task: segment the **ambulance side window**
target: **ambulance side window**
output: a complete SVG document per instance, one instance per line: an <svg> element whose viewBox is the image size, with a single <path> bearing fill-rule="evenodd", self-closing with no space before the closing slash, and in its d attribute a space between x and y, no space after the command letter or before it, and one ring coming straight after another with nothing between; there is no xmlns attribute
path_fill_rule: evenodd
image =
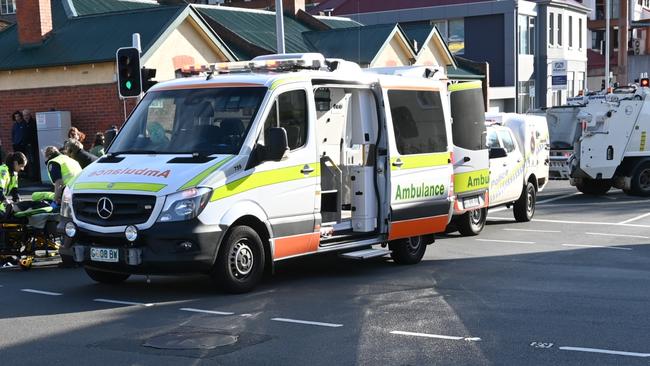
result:
<svg viewBox="0 0 650 366"><path fill-rule="evenodd" d="M511 135L508 130L499 130L498 133L505 148L507 153L509 153L515 150L515 145Z"/></svg>
<svg viewBox="0 0 650 366"><path fill-rule="evenodd" d="M447 144L445 120L439 93L433 91L389 90L388 94L395 137L398 152L403 155L442 152L447 151Z"/></svg>
<svg viewBox="0 0 650 366"><path fill-rule="evenodd" d="M268 132L271 127L279 127L284 128L287 134L289 150L295 150L304 146L307 141L307 117L308 113L307 109L306 92L303 90L296 90L284 93L279 96L276 101L264 124L264 131L259 141L262 145Z"/></svg>

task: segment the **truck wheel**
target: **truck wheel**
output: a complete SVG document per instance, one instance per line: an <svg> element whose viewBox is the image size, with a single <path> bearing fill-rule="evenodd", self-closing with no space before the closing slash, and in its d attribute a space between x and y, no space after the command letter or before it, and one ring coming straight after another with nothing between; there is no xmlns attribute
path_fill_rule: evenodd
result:
<svg viewBox="0 0 650 366"><path fill-rule="evenodd" d="M513 206L513 211L516 222L529 222L533 218L535 210L536 202L536 191L534 186L531 182L527 182L526 186L523 188L522 193L517 201L516 200Z"/></svg>
<svg viewBox="0 0 650 366"><path fill-rule="evenodd" d="M426 244L423 235L409 238L396 240L389 242L389 248L391 251L391 257L396 264L406 265L415 264L420 262L425 253L427 244Z"/></svg>
<svg viewBox="0 0 650 366"><path fill-rule="evenodd" d="M219 251L219 254L212 273L212 277L223 290L230 293L243 293L251 291L261 279L264 273L265 261L264 249L260 237L255 230L247 226L236 226L229 233L223 242Z"/></svg>
<svg viewBox="0 0 650 366"><path fill-rule="evenodd" d="M641 164L636 170L632 178L631 185L631 193L638 196L650 196L650 160Z"/></svg>
<svg viewBox="0 0 650 366"><path fill-rule="evenodd" d="M460 217L457 221L457 226L459 233L463 236L473 236L477 235L482 231L484 227L486 222L487 212L487 208L481 208L467 212Z"/></svg>
<svg viewBox="0 0 650 366"><path fill-rule="evenodd" d="M121 283L127 280L131 276L128 274L116 273L103 271L92 269L85 267L85 271L90 278L97 282L105 284L116 284Z"/></svg>
<svg viewBox="0 0 650 366"><path fill-rule="evenodd" d="M580 183L576 183L576 188L584 194L593 195L597 196L606 194L611 188L612 184L610 180L602 180L588 179L584 178Z"/></svg>

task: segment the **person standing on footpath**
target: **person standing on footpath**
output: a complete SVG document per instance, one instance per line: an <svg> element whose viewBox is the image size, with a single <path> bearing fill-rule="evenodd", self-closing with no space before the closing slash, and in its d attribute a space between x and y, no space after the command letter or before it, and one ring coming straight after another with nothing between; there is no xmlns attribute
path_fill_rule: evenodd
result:
<svg viewBox="0 0 650 366"><path fill-rule="evenodd" d="M27 144L27 152L26 157L30 163L28 166L28 174L31 179L38 181L40 181L39 160L38 139L37 124L32 112L28 109L23 110L23 117L28 125Z"/></svg>
<svg viewBox="0 0 650 366"><path fill-rule="evenodd" d="M14 152L26 152L27 142L28 126L25 120L24 120L22 112L17 111L11 116L14 123L12 127L12 140L13 148Z"/></svg>

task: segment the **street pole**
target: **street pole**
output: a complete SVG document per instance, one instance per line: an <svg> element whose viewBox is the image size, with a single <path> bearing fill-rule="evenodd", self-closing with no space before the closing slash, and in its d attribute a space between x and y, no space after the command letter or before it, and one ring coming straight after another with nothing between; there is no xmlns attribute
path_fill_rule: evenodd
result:
<svg viewBox="0 0 650 366"><path fill-rule="evenodd" d="M606 93L610 85L610 0L605 0L605 28L606 26L605 35L605 91Z"/></svg>
<svg viewBox="0 0 650 366"><path fill-rule="evenodd" d="M285 54L284 26L283 17L283 7L282 0L276 0L276 4L275 8L276 12L276 25L277 47L277 54Z"/></svg>

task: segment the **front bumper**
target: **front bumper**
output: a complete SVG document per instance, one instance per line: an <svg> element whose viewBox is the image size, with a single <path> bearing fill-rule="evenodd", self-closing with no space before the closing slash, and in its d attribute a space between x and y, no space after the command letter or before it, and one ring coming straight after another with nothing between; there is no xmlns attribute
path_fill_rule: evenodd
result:
<svg viewBox="0 0 650 366"><path fill-rule="evenodd" d="M217 255L223 232L222 227L203 224L197 219L181 222L157 223L148 229L139 231L136 241L132 243L128 242L123 233L101 233L77 227L77 232L74 238L70 238L64 235L64 241L59 253L63 255L69 255L77 262L94 269L121 273L140 274L209 273ZM90 260L90 248L109 248L118 250L118 262L114 263L99 262ZM62 218L58 228L59 233L65 234L64 226L72 219ZM192 244L189 248L179 245L188 242Z"/></svg>

